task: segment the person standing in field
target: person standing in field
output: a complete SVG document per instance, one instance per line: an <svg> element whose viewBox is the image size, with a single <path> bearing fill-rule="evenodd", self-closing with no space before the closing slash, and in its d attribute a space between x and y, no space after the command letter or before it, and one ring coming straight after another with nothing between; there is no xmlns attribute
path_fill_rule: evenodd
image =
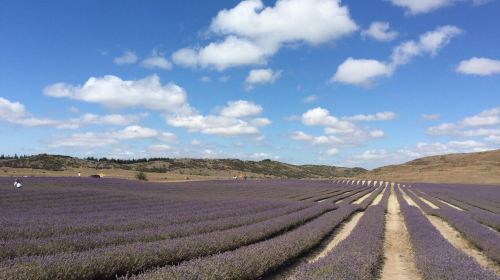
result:
<svg viewBox="0 0 500 280"><path fill-rule="evenodd" d="M22 186L22 184L19 178L16 178L14 184L15 187L17 188L21 188Z"/></svg>

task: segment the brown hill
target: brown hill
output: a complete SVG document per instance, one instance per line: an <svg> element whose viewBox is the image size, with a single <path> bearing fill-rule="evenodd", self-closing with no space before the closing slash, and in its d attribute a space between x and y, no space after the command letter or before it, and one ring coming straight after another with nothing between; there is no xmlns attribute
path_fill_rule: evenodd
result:
<svg viewBox="0 0 500 280"><path fill-rule="evenodd" d="M236 176L246 176L250 178L322 178L355 177L367 171L361 168L349 168L319 165L294 165L266 159L261 161L246 161L235 159L175 159L167 158L131 160L95 159L82 159L65 156L43 154L39 155L17 158L0 158L0 168L4 170L3 175L73 175L81 171L84 176L95 173L102 173L112 177L133 177L136 171L145 171L149 177L155 180L174 179L225 179Z"/></svg>
<svg viewBox="0 0 500 280"><path fill-rule="evenodd" d="M471 153L453 154L427 157L414 160L403 164L387 166L371 170L360 177L379 180L387 180L405 182L459 183L482 184L493 184L500 185L500 150L494 150L485 152Z"/></svg>

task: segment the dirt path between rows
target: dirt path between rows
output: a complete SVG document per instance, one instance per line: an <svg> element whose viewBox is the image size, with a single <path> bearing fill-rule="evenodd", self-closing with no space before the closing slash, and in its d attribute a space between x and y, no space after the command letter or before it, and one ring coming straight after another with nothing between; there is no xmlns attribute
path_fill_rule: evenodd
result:
<svg viewBox="0 0 500 280"><path fill-rule="evenodd" d="M469 241L459 232L445 221L437 216L427 215L421 210L423 214L427 217L433 226L440 232L442 236L456 248L461 251L470 256L484 268L488 269L495 272L500 277L500 265L494 261L489 258ZM410 205L413 205L419 208L414 201L403 192L403 196Z"/></svg>
<svg viewBox="0 0 500 280"><path fill-rule="evenodd" d="M348 237L363 215L363 212L357 212L347 221L343 224L337 232L332 240L328 243L324 249L320 251L317 255L311 257L307 262L311 263L315 262L324 257L331 251L343 240Z"/></svg>
<svg viewBox="0 0 500 280"><path fill-rule="evenodd" d="M417 270L414 263L414 259L411 244L409 240L408 233L404 224L403 217L400 212L400 207L395 195L392 187L389 199L388 208L386 216L384 247L384 257L385 259L380 279L385 280L401 279L404 280L414 280L422 279Z"/></svg>

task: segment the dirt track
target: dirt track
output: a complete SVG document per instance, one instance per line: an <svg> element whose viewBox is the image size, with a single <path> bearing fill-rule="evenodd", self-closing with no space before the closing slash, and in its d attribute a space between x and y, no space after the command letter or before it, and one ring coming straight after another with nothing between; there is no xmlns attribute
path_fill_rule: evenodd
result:
<svg viewBox="0 0 500 280"><path fill-rule="evenodd" d="M411 246L406 228L404 224L403 218L400 212L400 208L392 188L391 189L391 195L389 199L388 210L386 217L386 224L384 244L384 254L385 260L381 275L381 280L387 280L400 279L407 280L421 279L421 278L414 264Z"/></svg>

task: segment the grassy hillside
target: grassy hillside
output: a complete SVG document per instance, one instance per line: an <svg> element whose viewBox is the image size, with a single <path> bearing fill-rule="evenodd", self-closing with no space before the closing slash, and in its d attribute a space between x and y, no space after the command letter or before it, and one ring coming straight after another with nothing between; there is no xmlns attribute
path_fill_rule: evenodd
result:
<svg viewBox="0 0 500 280"><path fill-rule="evenodd" d="M453 154L427 157L414 160L403 164L387 166L375 169L364 174L360 177L381 180L389 180L407 182L423 182L446 183L464 183L487 184L495 184L500 185L500 150L495 150L486 152L459 154Z"/></svg>
<svg viewBox="0 0 500 280"><path fill-rule="evenodd" d="M83 169L86 173L104 173L111 176L126 177L133 172L142 171L149 173L154 177L163 176L179 179L185 177L201 179L206 177L227 178L246 175L251 178L321 178L344 177L355 177L367 171L361 168L350 168L316 165L294 165L271 160L253 161L246 161L235 159L169 159L171 158L131 161L125 161L105 159L82 159L65 156L41 154L33 156L10 159L0 159L0 168L4 169L4 173L11 173L13 169L19 170L18 174L22 174L22 171L35 170L36 174L43 173L48 175L56 173L73 174Z"/></svg>

